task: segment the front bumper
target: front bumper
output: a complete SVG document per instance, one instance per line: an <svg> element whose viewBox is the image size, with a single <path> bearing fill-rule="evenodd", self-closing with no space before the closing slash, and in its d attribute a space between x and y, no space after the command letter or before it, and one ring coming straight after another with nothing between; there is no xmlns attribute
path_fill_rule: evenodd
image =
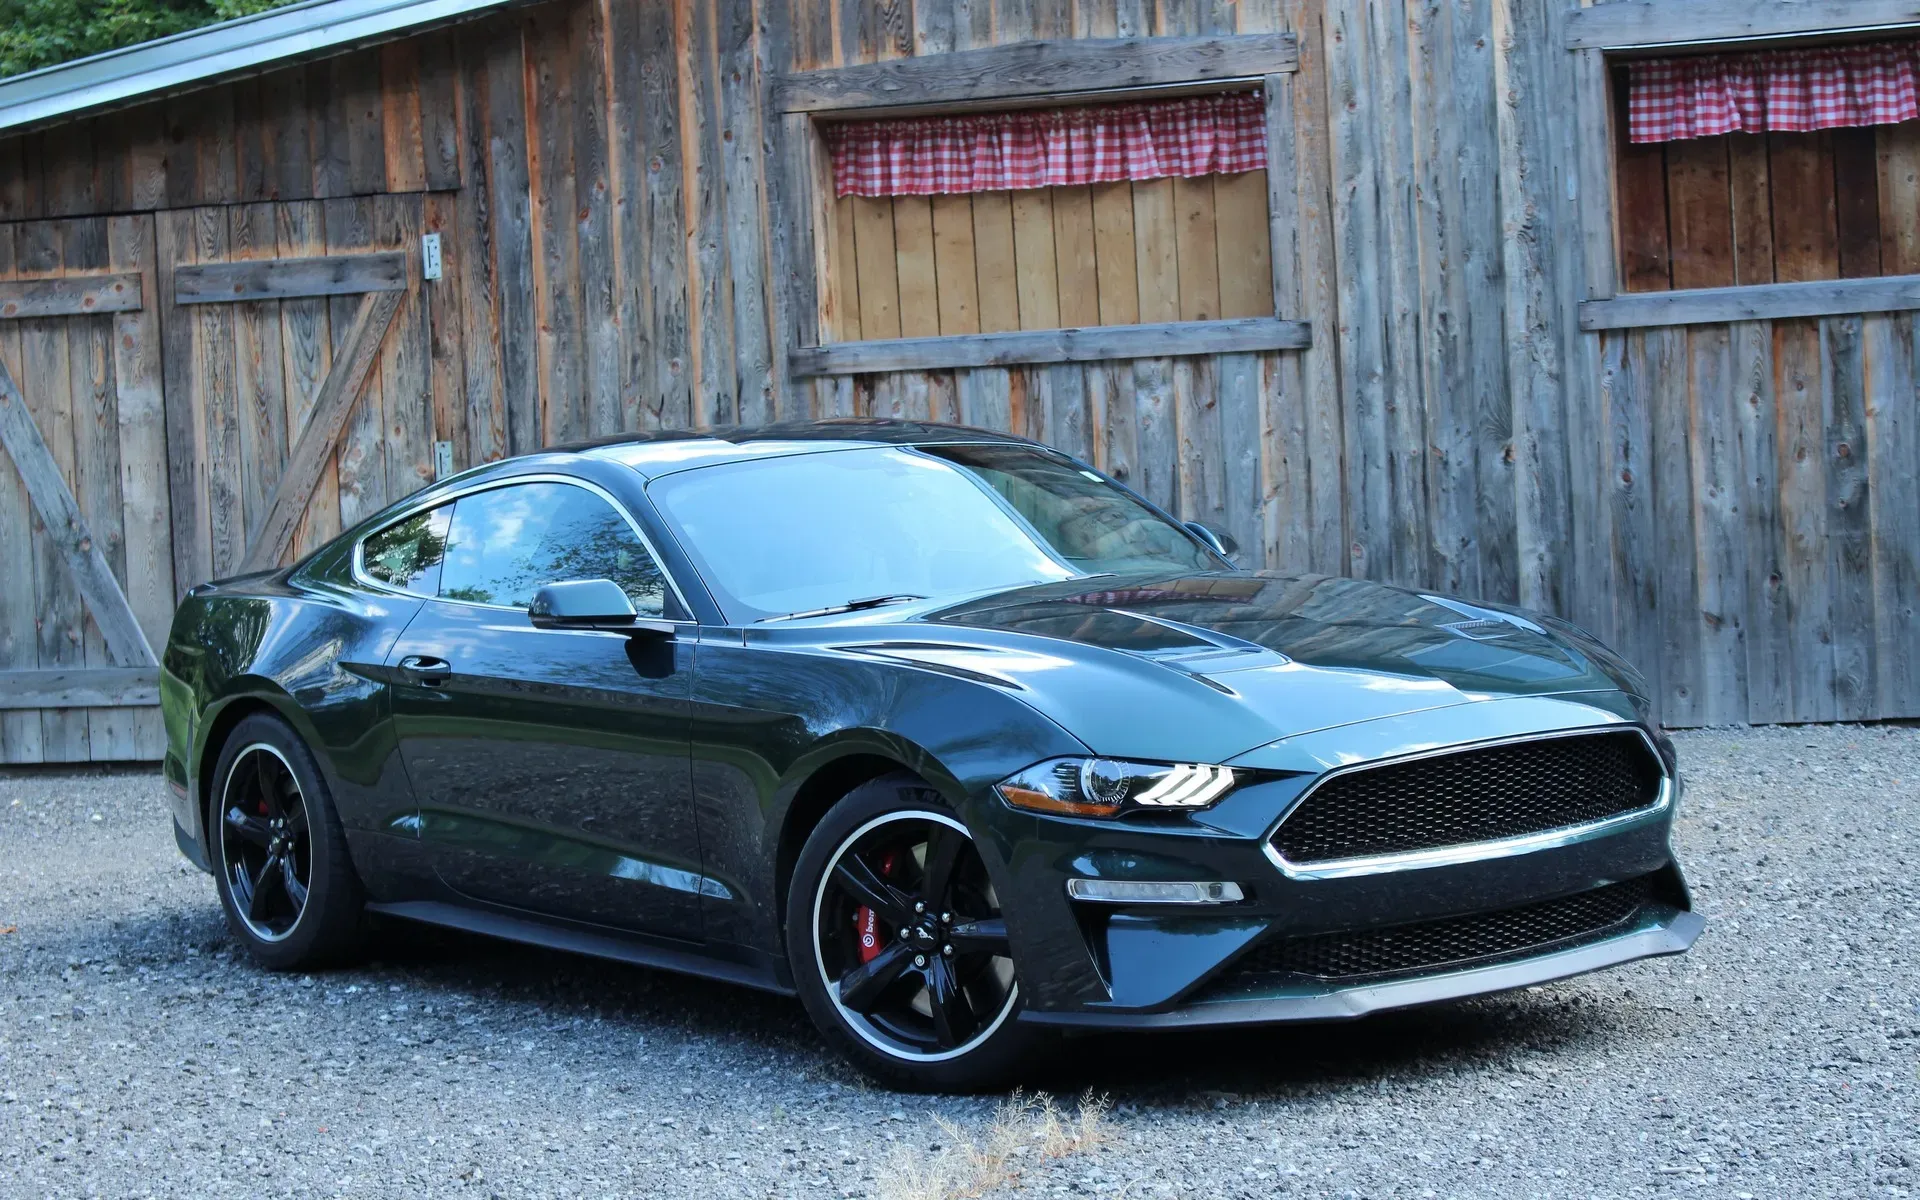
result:
<svg viewBox="0 0 1920 1200"><path fill-rule="evenodd" d="M1376 1013L1507 991L1568 978L1646 958L1685 953L1704 929L1704 918L1696 912L1668 909L1618 936L1556 952L1489 966L1375 982L1306 984L1273 988L1264 994L1243 994L1202 1001L1165 1011L1082 1010L1078 1011L1024 1011L1021 1020L1033 1024L1082 1029L1174 1029L1263 1024L1349 1020Z"/></svg>
<svg viewBox="0 0 1920 1200"><path fill-rule="evenodd" d="M1702 931L1668 840L1679 785L1668 760L1667 803L1574 839L1545 838L1520 847L1483 843L1481 855L1442 855L1412 866L1360 872L1298 872L1274 860L1267 840L1283 812L1325 771L1341 761L1367 761L1410 745L1461 745L1492 738L1630 723L1630 715L1562 700L1472 704L1440 721L1419 713L1275 744L1253 766L1282 772L1187 820L1145 824L1046 817L1013 812L990 797L975 797L990 833L981 846L1004 869L994 872L1004 898L1029 1023L1086 1028L1148 1028L1348 1019L1369 1013L1521 987L1687 949ZM1250 965L1275 943L1324 935L1397 935L1416 926L1505 913L1630 883L1648 887L1632 916L1571 938L1538 940L1506 951L1367 975L1287 973ZM1184 907L1100 905L1069 900L1065 885L1072 878L1217 881L1239 884L1244 902Z"/></svg>

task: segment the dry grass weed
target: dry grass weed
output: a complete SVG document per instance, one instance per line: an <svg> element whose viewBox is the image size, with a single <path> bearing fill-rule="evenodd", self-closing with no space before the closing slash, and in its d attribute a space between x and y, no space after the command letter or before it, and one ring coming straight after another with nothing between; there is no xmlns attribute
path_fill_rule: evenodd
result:
<svg viewBox="0 0 1920 1200"><path fill-rule="evenodd" d="M990 1124L977 1139L946 1118L934 1117L943 1137L940 1150L929 1153L904 1146L898 1147L883 1168L880 1193L883 1200L976 1200L1017 1183L1023 1173L1041 1164L1095 1151L1112 1137L1108 1122L1109 1100L1087 1093L1072 1112L1061 1109L1045 1092L1029 1096L1017 1090L998 1107Z"/></svg>

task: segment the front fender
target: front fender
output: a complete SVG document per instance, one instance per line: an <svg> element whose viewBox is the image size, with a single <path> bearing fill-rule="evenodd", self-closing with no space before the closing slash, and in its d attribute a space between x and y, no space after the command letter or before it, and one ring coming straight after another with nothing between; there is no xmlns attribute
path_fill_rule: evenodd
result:
<svg viewBox="0 0 1920 1200"><path fill-rule="evenodd" d="M862 759L869 769L846 772L853 784L895 765L919 774L976 830L990 829L978 807L983 790L1024 766L1054 756L1085 753L1084 745L1018 698L1017 690L894 662L836 652L832 647L798 639L774 646L717 638L699 643L691 704L692 762L706 872L726 884L734 899L712 903L705 918L708 937L779 955L785 942L778 922L781 838L814 780L834 781L841 768ZM997 878L1007 862L1004 848L982 847ZM818 814L810 799L805 818Z"/></svg>

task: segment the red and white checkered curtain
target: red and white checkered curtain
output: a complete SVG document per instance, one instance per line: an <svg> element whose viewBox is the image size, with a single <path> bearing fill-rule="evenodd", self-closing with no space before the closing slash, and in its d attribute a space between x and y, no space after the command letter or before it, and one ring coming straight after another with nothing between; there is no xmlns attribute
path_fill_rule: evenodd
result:
<svg viewBox="0 0 1920 1200"><path fill-rule="evenodd" d="M1632 142L1645 143L1715 136L1732 132L1799 132L1836 127L1890 124L1920 117L1920 40L1642 60L1630 65L1629 129Z"/></svg>
<svg viewBox="0 0 1920 1200"><path fill-rule="evenodd" d="M1266 167L1265 109L1259 92L1241 92L1161 100L1007 112L831 123L825 126L837 195L881 196L951 194L1242 172Z"/></svg>

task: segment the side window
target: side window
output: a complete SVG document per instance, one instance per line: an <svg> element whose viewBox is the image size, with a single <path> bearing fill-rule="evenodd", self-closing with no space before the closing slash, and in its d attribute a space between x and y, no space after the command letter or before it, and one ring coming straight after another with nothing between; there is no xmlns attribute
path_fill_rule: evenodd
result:
<svg viewBox="0 0 1920 1200"><path fill-rule="evenodd" d="M622 515L598 495L581 487L545 482L508 486L470 494L457 500L440 585L440 598L526 608L539 588L553 582L605 578L620 584L641 616L661 617L667 607L665 582L658 566Z"/></svg>
<svg viewBox="0 0 1920 1200"><path fill-rule="evenodd" d="M366 575L389 586L432 598L438 590L447 544L452 505L444 506L418 513L368 536L361 544L361 566Z"/></svg>

